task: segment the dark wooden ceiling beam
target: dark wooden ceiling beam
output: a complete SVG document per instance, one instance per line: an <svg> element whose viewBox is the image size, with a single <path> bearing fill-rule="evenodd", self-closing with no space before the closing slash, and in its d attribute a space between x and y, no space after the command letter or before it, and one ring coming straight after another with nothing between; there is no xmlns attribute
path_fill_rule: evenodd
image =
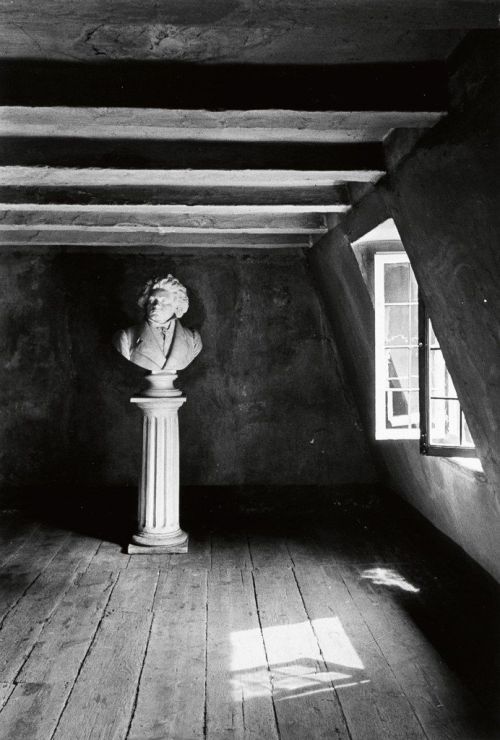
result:
<svg viewBox="0 0 500 740"><path fill-rule="evenodd" d="M441 111L447 109L446 69L444 62L327 65L197 64L181 62L120 60L78 61L57 61L38 59L4 59L0 61L0 105L17 106L69 106L144 107L177 109L236 110L352 111Z"/></svg>
<svg viewBox="0 0 500 740"><path fill-rule="evenodd" d="M327 212L346 211L349 205L344 187L321 186L317 187L204 187L116 186L93 186L70 187L64 186L0 186L0 202L19 204L90 205L140 205L144 204L157 205L240 208L242 207L281 208L288 211L295 209L310 209Z"/></svg>
<svg viewBox="0 0 500 740"><path fill-rule="evenodd" d="M155 169L175 170L189 169L200 170L225 170L350 171L370 171L382 173L385 168L384 151L381 143L326 144L320 143L234 142L174 140L96 139L65 137L4 137L0 137L0 166L31 166L75 168Z"/></svg>
<svg viewBox="0 0 500 740"><path fill-rule="evenodd" d="M77 185L69 186L62 183L60 186L28 185L0 186L0 202L17 204L64 205L104 205L108 206L141 205L151 205L193 207L256 207L275 208L279 207L288 211L294 208L305 208L328 212L341 212L347 210L349 206L345 186L277 186L273 187L211 186L121 186Z"/></svg>

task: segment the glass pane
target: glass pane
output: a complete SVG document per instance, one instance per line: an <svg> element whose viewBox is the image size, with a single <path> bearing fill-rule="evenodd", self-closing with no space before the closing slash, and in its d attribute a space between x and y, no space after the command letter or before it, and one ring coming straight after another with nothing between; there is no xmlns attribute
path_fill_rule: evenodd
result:
<svg viewBox="0 0 500 740"><path fill-rule="evenodd" d="M410 331L410 343L413 345L418 345L419 338L418 331L418 304L415 304L410 307L411 324Z"/></svg>
<svg viewBox="0 0 500 740"><path fill-rule="evenodd" d="M458 446L460 443L460 421L461 412L458 400L441 400L431 399L429 411L430 421L430 443L439 445L450 446Z"/></svg>
<svg viewBox="0 0 500 740"><path fill-rule="evenodd" d="M434 332L432 325L430 320L428 321L429 331L429 346L432 347L439 347L439 344Z"/></svg>
<svg viewBox="0 0 500 740"><path fill-rule="evenodd" d="M386 428L408 428L408 392L402 391L386 391Z"/></svg>
<svg viewBox="0 0 500 740"><path fill-rule="evenodd" d="M409 396L409 426L414 429L419 428L420 424L419 403L419 395L418 391L412 391L408 394Z"/></svg>
<svg viewBox="0 0 500 740"><path fill-rule="evenodd" d="M386 346L403 345L408 344L409 340L409 306L387 306L385 310L385 342Z"/></svg>
<svg viewBox="0 0 500 740"><path fill-rule="evenodd" d="M410 349L410 387L417 389L419 388L419 374L418 353L419 355L418 349Z"/></svg>
<svg viewBox="0 0 500 740"><path fill-rule="evenodd" d="M457 398L456 391L450 374L446 367L442 353L440 349L432 349L429 354L430 374L431 385L430 392L430 396L442 396L455 399Z"/></svg>
<svg viewBox="0 0 500 740"><path fill-rule="evenodd" d="M418 299L418 287L413 271L414 270L410 270L410 300L413 301L417 301Z"/></svg>
<svg viewBox="0 0 500 740"><path fill-rule="evenodd" d="M385 267L384 275L385 279L385 303L408 302L409 298L409 264L405 263L394 264L388 263Z"/></svg>
<svg viewBox="0 0 500 740"><path fill-rule="evenodd" d="M462 411L462 446L474 447L474 442L471 435L465 416Z"/></svg>
<svg viewBox="0 0 500 740"><path fill-rule="evenodd" d="M446 369L443 356L440 349L432 349L429 354L430 380L430 396L445 396L445 383Z"/></svg>
<svg viewBox="0 0 500 740"><path fill-rule="evenodd" d="M388 377L390 380L389 386L394 388L407 387L409 382L408 375L408 361L409 359L408 354L409 350L405 349L392 349L390 350L386 350L386 357Z"/></svg>

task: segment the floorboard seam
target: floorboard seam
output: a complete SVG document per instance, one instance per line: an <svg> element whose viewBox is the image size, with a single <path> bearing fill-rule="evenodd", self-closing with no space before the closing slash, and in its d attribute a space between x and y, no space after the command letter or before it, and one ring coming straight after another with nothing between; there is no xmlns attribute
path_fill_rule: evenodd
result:
<svg viewBox="0 0 500 740"><path fill-rule="evenodd" d="M13 680L14 685L21 683L17 680L25 665L36 647L45 627L63 599L71 588L74 586L78 576L79 576L78 565L80 561L78 561L72 574L72 578L68 583L66 587L55 601L53 607L44 620L38 636L22 663Z"/></svg>
<svg viewBox="0 0 500 740"><path fill-rule="evenodd" d="M9 615L26 595L29 590L36 582L52 563L59 552L63 546L70 537L69 533L59 547L45 566L38 574L29 584L19 597L11 606L7 611L0 621L0 632L2 629L5 621Z"/></svg>
<svg viewBox="0 0 500 740"><path fill-rule="evenodd" d="M4 623L10 614L16 607L20 602L26 595L29 590L36 582L40 577L44 571L40 571L37 576L33 579L15 602L11 606L0 621L0 633L2 629L4 624Z"/></svg>
<svg viewBox="0 0 500 740"><path fill-rule="evenodd" d="M348 592L351 597L352 602L366 627L379 651L380 654L387 665L393 677L396 684L400 689L403 695L405 696L409 706L417 721L422 731L425 738L430 738L424 728L416 710L407 693L404 689L397 677L390 662L388 660L369 624L361 610L359 608L346 580L344 578L340 568L336 567L338 574Z"/></svg>
<svg viewBox="0 0 500 740"><path fill-rule="evenodd" d="M81 662L71 688L62 708L53 731L49 738L46 740L51 740L54 738L59 726L63 715L69 702L86 660L95 642L97 634L106 615L108 605L117 583L119 572L115 579L107 600L103 607L101 615L84 656Z"/></svg>
<svg viewBox="0 0 500 740"><path fill-rule="evenodd" d="M292 571L295 567L295 562L293 558L292 554L290 550L288 538L285 541L285 546L287 550L288 554L289 557L292 564Z"/></svg>
<svg viewBox="0 0 500 740"><path fill-rule="evenodd" d="M323 653L318 637L314 628L313 622L310 617L296 573L295 568L292 568L292 572L297 588L303 607L314 636L318 649L325 668L328 668L327 662ZM341 714L344 720L345 725L349 738L354 739L350 728L348 722L341 700L333 682L330 680L330 685L336 697Z"/></svg>
<svg viewBox="0 0 500 740"><path fill-rule="evenodd" d="M137 681L137 686L136 688L130 717L125 735L125 738L128 738L130 733L133 721L135 716L143 671L146 662L147 654L155 617L155 613L152 608L151 613L151 618L150 625L146 642L142 661ZM155 596L158 587L159 579L159 570L158 573L158 577L155 592ZM153 597L153 605L154 603L154 595Z"/></svg>
<svg viewBox="0 0 500 740"><path fill-rule="evenodd" d="M205 624L205 641L204 664L204 701L203 724L203 738L207 738L208 726L208 708L207 704L208 700L208 618L209 596L209 591L210 583L208 573L209 575L209 570L205 571L206 591Z"/></svg>
<svg viewBox="0 0 500 740"><path fill-rule="evenodd" d="M250 542L250 538L248 534L245 534L246 538L249 555L250 560L251 570L253 572L255 568Z"/></svg>
<svg viewBox="0 0 500 740"><path fill-rule="evenodd" d="M256 586L254 575L254 570L253 568L251 573L255 604L257 617L264 651L271 689L271 699L277 735L279 740L281 740L281 736L274 696L274 680L269 661L269 658L264 637L262 624L259 607ZM253 565L253 558L252 563Z"/></svg>
<svg viewBox="0 0 500 740"><path fill-rule="evenodd" d="M24 539L20 541L8 555L3 560L0 566L0 570L4 570L9 563L9 562L19 551L26 543L26 538L31 536L35 534L40 529L40 525L38 524L32 526L31 530L30 530L24 534Z"/></svg>
<svg viewBox="0 0 500 740"><path fill-rule="evenodd" d="M1 719L1 715L3 711L6 707L10 698L16 687L14 683L12 683L10 687L10 690L7 696L5 696L4 700L0 707L0 721Z"/></svg>

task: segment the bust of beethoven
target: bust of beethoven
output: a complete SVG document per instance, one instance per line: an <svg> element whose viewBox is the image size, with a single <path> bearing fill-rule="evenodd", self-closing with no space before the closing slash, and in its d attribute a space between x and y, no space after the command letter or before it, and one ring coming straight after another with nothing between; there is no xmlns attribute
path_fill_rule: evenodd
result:
<svg viewBox="0 0 500 740"><path fill-rule="evenodd" d="M188 311L189 303L186 288L170 274L165 278L153 278L147 282L138 299L138 304L144 312L144 318L142 322L134 326L118 331L113 338L113 344L124 357L135 364L154 373L166 372L174 373L187 367L202 349L202 341L198 332L183 327L179 320Z"/></svg>

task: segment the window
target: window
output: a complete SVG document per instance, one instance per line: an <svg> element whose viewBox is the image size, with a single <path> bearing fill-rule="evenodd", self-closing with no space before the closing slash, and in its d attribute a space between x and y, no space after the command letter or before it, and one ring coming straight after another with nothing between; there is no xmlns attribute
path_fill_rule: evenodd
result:
<svg viewBox="0 0 500 740"><path fill-rule="evenodd" d="M419 302L418 287L407 256L404 252L376 252L375 257L375 346L376 378L376 439L420 439L422 454L450 456L476 456L475 448L449 372L446 367L440 347L422 301Z"/></svg>
<svg viewBox="0 0 500 740"><path fill-rule="evenodd" d="M397 252L386 253L380 252L375 255L375 293L376 403L376 439L420 438L419 414L418 353L418 288L407 257L404 253Z"/></svg>
<svg viewBox="0 0 500 740"><path fill-rule="evenodd" d="M446 456L476 456L476 450L450 374L446 366L440 346L422 301L420 307L420 374L422 387L420 412L421 416L421 452L424 454Z"/></svg>

